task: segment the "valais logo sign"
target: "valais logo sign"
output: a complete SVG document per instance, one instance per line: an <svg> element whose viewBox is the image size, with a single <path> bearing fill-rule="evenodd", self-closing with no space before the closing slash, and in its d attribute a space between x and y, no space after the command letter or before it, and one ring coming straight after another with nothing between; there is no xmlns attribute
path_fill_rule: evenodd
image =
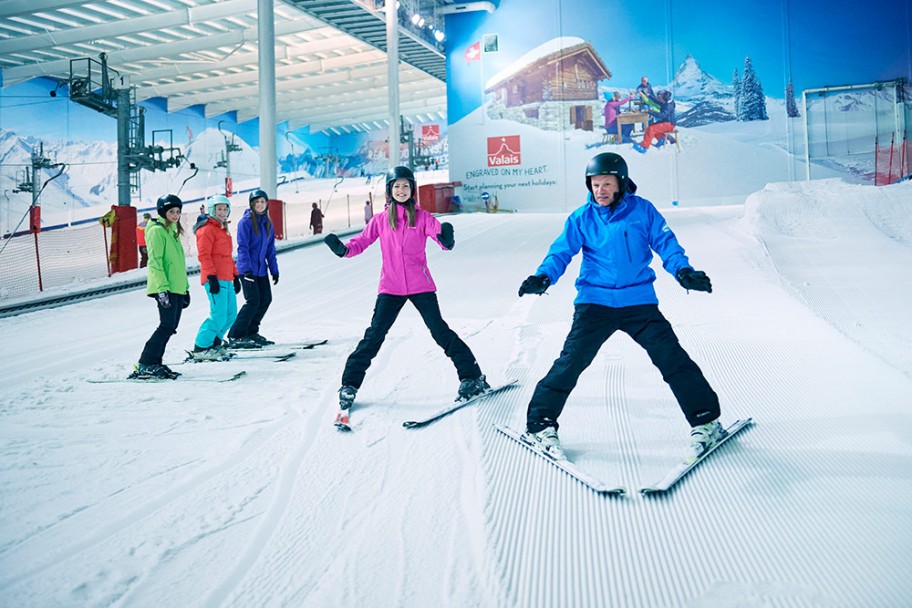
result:
<svg viewBox="0 0 912 608"><path fill-rule="evenodd" d="M515 165L521 164L520 136L515 135L513 136L507 136L489 137L487 140L487 163L488 167Z"/></svg>

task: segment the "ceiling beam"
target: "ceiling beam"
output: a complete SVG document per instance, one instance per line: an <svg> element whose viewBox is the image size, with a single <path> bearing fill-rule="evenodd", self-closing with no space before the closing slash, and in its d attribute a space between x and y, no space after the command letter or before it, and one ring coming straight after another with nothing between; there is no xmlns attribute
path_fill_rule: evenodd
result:
<svg viewBox="0 0 912 608"><path fill-rule="evenodd" d="M258 70L252 69L244 72L220 75L207 75L197 74L201 77L173 83L141 86L137 91L137 100L154 97L167 97L200 91L201 86L205 81L214 80L221 86L236 86L257 83L259 78ZM276 66L276 80L294 77L319 74L329 71L344 70L359 65L369 65L379 63L385 60L385 53L376 50L315 61L307 61L286 65ZM222 64L213 64L210 69L220 68ZM148 75L144 71L138 75L144 78Z"/></svg>
<svg viewBox="0 0 912 608"><path fill-rule="evenodd" d="M108 65L124 74L142 76L142 72L123 68L124 64L153 60L164 60L184 54L225 47L237 46L246 42L257 42L257 27L252 27L210 36L205 36L174 42L150 45L119 51L107 51ZM69 78L70 59L61 59L2 69L4 87L37 77L44 76L63 78ZM316 21L309 17L301 19L276 23L276 37L324 28L325 24Z"/></svg>
<svg viewBox="0 0 912 608"><path fill-rule="evenodd" d="M0 55L12 54L86 42L104 38L112 38L176 27L203 23L208 21L250 12L256 12L256 0L227 0L223 2L144 16L121 19L103 23L63 29L4 40L0 40Z"/></svg>
<svg viewBox="0 0 912 608"><path fill-rule="evenodd" d="M5 0L0 7L0 17L5 18L35 13L38 10L45 12L82 5L86 4L86 0L41 0L40 6L36 4L36 0Z"/></svg>

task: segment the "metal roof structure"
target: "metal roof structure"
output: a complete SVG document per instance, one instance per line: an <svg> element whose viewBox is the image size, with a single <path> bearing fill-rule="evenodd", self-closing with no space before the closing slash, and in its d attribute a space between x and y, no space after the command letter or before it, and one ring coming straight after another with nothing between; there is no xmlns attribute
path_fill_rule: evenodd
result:
<svg viewBox="0 0 912 608"><path fill-rule="evenodd" d="M0 5L0 70L4 87L41 77L69 81L71 60L106 56L108 65L135 86L137 102L163 96L170 112L203 103L207 118L235 110L239 123L258 116L259 94L257 0L4 0ZM381 3L374 0L285 0L274 3L276 120L288 122L291 129L309 126L311 132L348 133L386 128L389 116L385 13ZM446 68L443 47L430 33L406 23L399 30L399 105L402 116L420 122L446 119ZM425 10L431 16L446 0L411 0L409 10ZM436 23L444 27L441 14Z"/></svg>

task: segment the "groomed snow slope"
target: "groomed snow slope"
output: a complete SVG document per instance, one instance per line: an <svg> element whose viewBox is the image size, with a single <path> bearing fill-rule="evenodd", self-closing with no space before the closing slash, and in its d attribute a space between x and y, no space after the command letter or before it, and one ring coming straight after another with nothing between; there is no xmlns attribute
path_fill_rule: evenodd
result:
<svg viewBox="0 0 912 608"><path fill-rule="evenodd" d="M0 320L4 344L0 357L0 603L9 606L827 606L902 606L912 597L912 527L912 350L907 307L912 298L912 184L877 189L834 181L770 185L738 206L664 211L695 266L712 276L714 294L687 293L659 268L660 306L722 399L724 420L753 416L756 423L664 497L641 497L635 489L658 480L684 453L688 430L672 396L643 352L627 336L614 335L581 379L561 419L561 441L577 464L605 482L628 486L627 498L602 498L492 430L496 422L521 428L530 393L559 352L570 323L576 263L547 296L516 298L519 282L534 270L563 224L563 214L452 216L457 242L454 252L428 251L445 318L472 348L491 382L519 379L519 387L421 430L404 430L400 423L452 400L457 384L454 370L408 306L370 369L353 414L355 432L341 435L331 425L341 369L371 316L379 267L378 247L353 260L339 260L321 245L280 255L281 280L262 332L278 342L327 337L330 343L280 364L258 359L181 367L191 381L162 384L88 384L85 379L125 376L154 325L154 305L139 291ZM193 280L194 300L169 348L168 361L179 361L206 313L202 288ZM192 381L193 377L220 377L244 369L248 376L228 384Z"/></svg>

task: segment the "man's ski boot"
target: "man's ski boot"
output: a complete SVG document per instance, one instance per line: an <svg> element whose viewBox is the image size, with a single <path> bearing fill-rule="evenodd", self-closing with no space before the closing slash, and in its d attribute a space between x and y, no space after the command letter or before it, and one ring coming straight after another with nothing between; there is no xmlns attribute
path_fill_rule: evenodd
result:
<svg viewBox="0 0 912 608"><path fill-rule="evenodd" d="M524 438L532 445L550 457L556 460L565 460L566 457L563 451L555 427L547 427L544 429L534 433L528 431L524 434Z"/></svg>
<svg viewBox="0 0 912 608"><path fill-rule="evenodd" d="M174 372L165 366L158 364L147 364L137 363L134 367L133 371L128 377L128 379L149 380L175 380L180 374Z"/></svg>
<svg viewBox="0 0 912 608"><path fill-rule="evenodd" d="M258 349L262 348L262 345L258 344L250 337L243 337L239 338L234 338L230 339L226 347L233 350L238 349Z"/></svg>
<svg viewBox="0 0 912 608"><path fill-rule="evenodd" d="M341 431L351 431L349 414L357 392L356 388L349 386L344 386L339 389L339 398L340 410L334 423L337 429Z"/></svg>
<svg viewBox="0 0 912 608"><path fill-rule="evenodd" d="M276 343L264 337L258 333L250 335L249 337L252 341L261 346L266 346L273 345Z"/></svg>
<svg viewBox="0 0 912 608"><path fill-rule="evenodd" d="M700 456L709 449L726 436L726 431L719 421L715 421L693 427L690 433L691 443L691 447L694 456Z"/></svg>
<svg viewBox="0 0 912 608"><path fill-rule="evenodd" d="M475 397L483 394L491 390L490 386L486 381L485 375L482 375L474 379L466 379L461 381L458 390L456 401L467 401Z"/></svg>

